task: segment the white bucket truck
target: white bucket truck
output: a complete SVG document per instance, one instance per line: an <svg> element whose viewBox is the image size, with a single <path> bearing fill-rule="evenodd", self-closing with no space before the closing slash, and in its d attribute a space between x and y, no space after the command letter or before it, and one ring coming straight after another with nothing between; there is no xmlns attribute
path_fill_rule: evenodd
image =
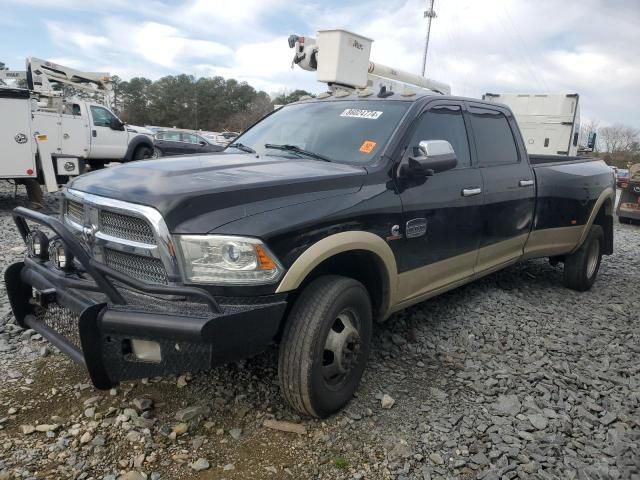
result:
<svg viewBox="0 0 640 480"><path fill-rule="evenodd" d="M128 127L108 108L111 89L111 79L107 73L83 72L35 58L27 58L26 72L5 72L0 80L24 80L29 88L13 88L5 84L0 86L0 179L26 185L30 201L41 204L41 191L38 185L44 185L48 192L54 192L72 176L81 174L87 164L94 168L101 168L106 163L114 161L127 161L152 157L153 141L151 136ZM64 96L64 89L69 87L88 99ZM55 89L54 84L59 85L63 89Z"/></svg>

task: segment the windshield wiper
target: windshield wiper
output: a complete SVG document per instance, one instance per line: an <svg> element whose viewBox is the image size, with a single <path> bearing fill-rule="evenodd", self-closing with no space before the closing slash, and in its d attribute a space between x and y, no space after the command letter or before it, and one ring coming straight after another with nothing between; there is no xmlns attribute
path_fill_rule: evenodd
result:
<svg viewBox="0 0 640 480"><path fill-rule="evenodd" d="M265 148L276 149L285 151L289 151L311 158L328 162L332 162L331 159L320 154L306 150L294 145L288 144L265 144Z"/></svg>
<svg viewBox="0 0 640 480"><path fill-rule="evenodd" d="M256 153L256 151L250 147L245 145L241 143L233 143L229 144L227 148L232 147L248 153Z"/></svg>

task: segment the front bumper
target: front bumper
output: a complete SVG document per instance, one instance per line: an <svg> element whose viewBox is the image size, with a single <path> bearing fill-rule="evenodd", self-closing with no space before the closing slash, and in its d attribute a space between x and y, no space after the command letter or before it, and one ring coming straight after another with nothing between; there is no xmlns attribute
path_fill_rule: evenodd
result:
<svg viewBox="0 0 640 480"><path fill-rule="evenodd" d="M287 304L285 295L229 298L214 297L202 288L144 284L94 261L64 224L57 219L23 208L14 210L14 219L23 238L30 232L25 219L47 226L65 243L83 269L82 273L65 273L53 268L50 262L28 257L24 261L13 264L5 271L5 280L10 303L18 324L24 328L32 328L73 359L86 367L96 388L107 389L124 380L206 369L214 365L249 357L263 351L277 335ZM140 354L135 345L152 345L155 353L152 360Z"/></svg>

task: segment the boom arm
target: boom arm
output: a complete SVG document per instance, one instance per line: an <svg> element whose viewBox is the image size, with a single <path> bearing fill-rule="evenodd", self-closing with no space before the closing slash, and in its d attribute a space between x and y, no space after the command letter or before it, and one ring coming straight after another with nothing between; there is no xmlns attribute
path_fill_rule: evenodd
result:
<svg viewBox="0 0 640 480"><path fill-rule="evenodd" d="M399 88L406 90L415 87L428 90L440 94L447 95L451 93L450 86L441 82L370 61L369 56L371 40L356 34L342 30L331 30L329 31L320 31L318 38L306 37L291 35L288 40L289 47L294 49L294 56L292 66L297 65L304 70L317 72L319 81L327 82L332 90L339 89L346 89L351 90L369 87L377 88L384 87L388 90ZM324 78L327 71L340 80L331 82Z"/></svg>
<svg viewBox="0 0 640 480"><path fill-rule="evenodd" d="M109 73L103 72L84 72L60 65L41 59L34 57L29 57L26 61L26 76L30 89L43 94L49 94L54 93L53 84L57 83L71 86L76 89L91 93L98 93L108 97L112 89L112 81Z"/></svg>

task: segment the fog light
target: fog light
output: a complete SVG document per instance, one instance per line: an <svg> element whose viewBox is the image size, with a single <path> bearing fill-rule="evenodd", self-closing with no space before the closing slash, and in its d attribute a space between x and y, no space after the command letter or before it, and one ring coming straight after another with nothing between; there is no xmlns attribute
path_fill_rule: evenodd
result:
<svg viewBox="0 0 640 480"><path fill-rule="evenodd" d="M53 265L57 268L61 270L68 271L72 269L73 263L73 255L60 240L55 240L49 247L49 257Z"/></svg>
<svg viewBox="0 0 640 480"><path fill-rule="evenodd" d="M41 231L36 229L30 231L25 240L27 248L27 252L28 256L33 257L38 257L42 260L46 260L48 258L49 240L47 236Z"/></svg>
<svg viewBox="0 0 640 480"><path fill-rule="evenodd" d="M137 339L131 339L130 342L131 348L131 352L136 359L144 362L161 363L161 350L159 342Z"/></svg>

